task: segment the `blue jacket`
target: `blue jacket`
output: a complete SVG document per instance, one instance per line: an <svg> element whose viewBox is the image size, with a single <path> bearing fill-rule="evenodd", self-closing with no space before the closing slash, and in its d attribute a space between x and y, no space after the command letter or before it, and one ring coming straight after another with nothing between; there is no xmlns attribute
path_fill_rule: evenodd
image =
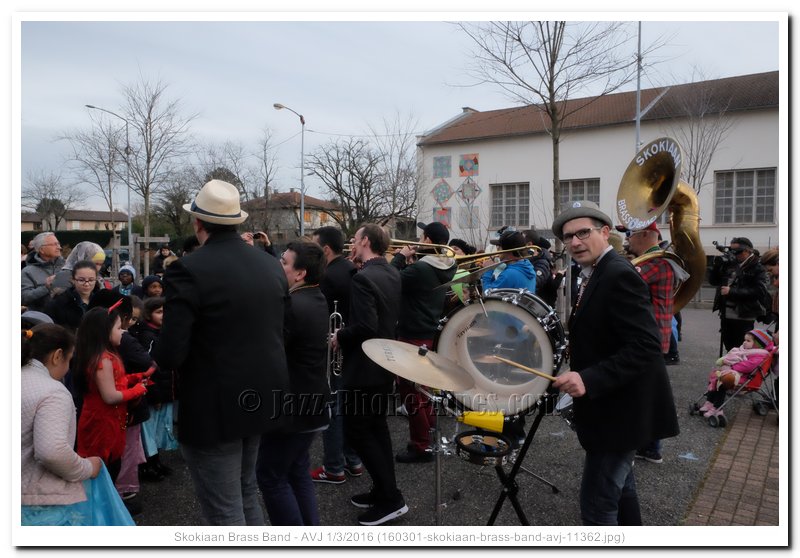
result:
<svg viewBox="0 0 800 558"><path fill-rule="evenodd" d="M484 291L491 289L507 288L514 289L524 289L534 294L536 290L536 276L534 268L529 260L525 259L510 263L500 272L496 271L503 266L489 270L482 277L482 287Z"/></svg>

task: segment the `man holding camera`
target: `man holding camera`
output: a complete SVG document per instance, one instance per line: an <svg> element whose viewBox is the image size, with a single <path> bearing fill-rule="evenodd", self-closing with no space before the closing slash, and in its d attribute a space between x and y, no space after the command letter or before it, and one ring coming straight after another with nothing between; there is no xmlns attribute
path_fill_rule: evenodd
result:
<svg viewBox="0 0 800 558"><path fill-rule="evenodd" d="M745 333L753 329L755 320L764 315L769 308L764 306L763 301L769 296L767 290L767 274L760 262L758 252L754 251L752 242L746 237L736 237L731 240L730 247L718 248L724 254L715 258L709 276L710 284L719 287L714 302L713 311L719 311L721 322L721 341L727 351L741 344Z"/></svg>

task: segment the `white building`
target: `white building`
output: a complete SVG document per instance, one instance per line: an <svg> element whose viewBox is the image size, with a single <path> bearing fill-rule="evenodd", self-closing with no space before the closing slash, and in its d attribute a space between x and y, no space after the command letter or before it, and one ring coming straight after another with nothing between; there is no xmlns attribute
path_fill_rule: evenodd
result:
<svg viewBox="0 0 800 558"><path fill-rule="evenodd" d="M544 126L545 113L531 106L480 112L464 107L463 113L418 139L420 221L443 220L451 227L451 237L461 237L481 248L501 225L549 230L554 215L552 142ZM687 108L701 98L725 110L712 109L704 115L705 123L720 118L730 128L713 156L698 195L701 218L701 240L708 255L716 254L712 242L727 243L734 236L747 236L760 251L778 243L778 181L789 179L786 168L779 172L779 94L778 71L641 91L641 145L665 135L681 142L677 131L688 127ZM564 124L561 137L559 205L577 199L591 199L617 222L616 199L621 177L637 151L635 138L636 92L626 92L601 97L569 100L570 107L580 107ZM670 238L666 214L661 219L664 238Z"/></svg>

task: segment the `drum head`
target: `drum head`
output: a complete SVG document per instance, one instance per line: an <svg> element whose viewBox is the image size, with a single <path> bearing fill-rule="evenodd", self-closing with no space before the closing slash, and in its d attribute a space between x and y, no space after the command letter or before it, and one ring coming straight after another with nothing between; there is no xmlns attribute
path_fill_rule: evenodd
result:
<svg viewBox="0 0 800 558"><path fill-rule="evenodd" d="M549 374L555 371L554 342L537 317L536 305L529 304L533 298L547 310L548 306L532 295L516 293L527 298L527 303L513 303L502 298L486 297L483 306L477 302L458 309L447 318L435 342L437 353L459 364L474 378L475 386L467 391L453 394L456 400L467 409L479 411L500 411L507 416L524 412L534 406L548 388L550 381L494 359L493 354Z"/></svg>

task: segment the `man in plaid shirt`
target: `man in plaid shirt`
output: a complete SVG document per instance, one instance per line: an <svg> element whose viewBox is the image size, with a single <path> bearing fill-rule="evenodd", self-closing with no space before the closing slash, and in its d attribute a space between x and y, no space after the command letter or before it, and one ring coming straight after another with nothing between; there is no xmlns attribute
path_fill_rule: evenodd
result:
<svg viewBox="0 0 800 558"><path fill-rule="evenodd" d="M669 351L674 309L674 297L676 278L674 270L669 260L663 257L655 257L635 267L649 288L656 320L661 333L661 346L666 361L670 360L667 355ZM628 240L629 250L636 257L660 250L659 239L660 234L657 224L654 222L644 229L633 231L625 229L624 231ZM661 454L661 440L655 440L645 448L636 451L636 457L655 463L663 462Z"/></svg>

